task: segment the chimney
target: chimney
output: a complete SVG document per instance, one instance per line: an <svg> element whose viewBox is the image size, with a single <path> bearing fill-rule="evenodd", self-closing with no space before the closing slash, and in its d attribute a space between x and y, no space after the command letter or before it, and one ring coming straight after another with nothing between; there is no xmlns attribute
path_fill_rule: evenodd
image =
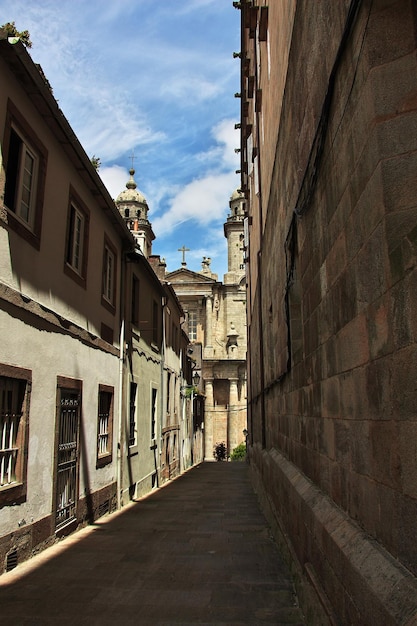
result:
<svg viewBox="0 0 417 626"><path fill-rule="evenodd" d="M166 262L164 258L162 260L159 255L151 255L147 258L150 264L157 276L160 281L165 280L166 268Z"/></svg>

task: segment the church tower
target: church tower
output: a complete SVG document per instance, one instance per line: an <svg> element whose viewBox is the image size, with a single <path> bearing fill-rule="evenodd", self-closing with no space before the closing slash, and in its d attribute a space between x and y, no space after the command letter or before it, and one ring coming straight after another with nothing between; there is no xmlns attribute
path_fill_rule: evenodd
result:
<svg viewBox="0 0 417 626"><path fill-rule="evenodd" d="M236 189L229 200L230 212L224 225L224 234L227 240L228 252L228 271L224 276L224 284L237 284L245 273L244 256L244 208L245 198L242 192Z"/></svg>
<svg viewBox="0 0 417 626"><path fill-rule="evenodd" d="M133 235L143 254L147 259L152 255L152 242L155 238L151 224L148 219L148 212L149 208L146 199L142 193L137 189L137 185L134 179L135 170L133 168L129 170L130 178L126 184L126 189L119 194L115 202L119 211Z"/></svg>
<svg viewBox="0 0 417 626"><path fill-rule="evenodd" d="M200 378L198 389L204 399L203 413L198 426L203 436L205 459L213 459L213 451L218 443L225 443L229 457L238 445L244 442L247 424L246 409L246 357L247 339L246 316L246 275L244 241L245 197L241 191L235 190L228 201L230 209L224 224L224 234L227 240L228 256L228 271L224 275L224 282L219 281L217 275L211 271L211 257L203 257L201 271L193 271L186 266L185 254L189 249L184 245L177 250L182 253L182 267L167 273L165 261L156 256L151 257L151 263L160 278L172 286L180 302L185 315L185 329L188 333L189 342L188 353Z"/></svg>

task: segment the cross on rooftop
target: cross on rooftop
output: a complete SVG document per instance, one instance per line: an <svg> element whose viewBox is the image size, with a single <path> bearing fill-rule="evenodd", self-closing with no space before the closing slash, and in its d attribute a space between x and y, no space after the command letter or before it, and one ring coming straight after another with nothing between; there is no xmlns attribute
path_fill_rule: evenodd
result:
<svg viewBox="0 0 417 626"><path fill-rule="evenodd" d="M186 266L185 253L191 249L187 248L183 245L182 248L179 248L178 251L182 252L182 266Z"/></svg>
<svg viewBox="0 0 417 626"><path fill-rule="evenodd" d="M132 154L128 157L131 161L131 169L134 169L134 160L138 160L136 159L139 158L134 155L134 150L132 150Z"/></svg>

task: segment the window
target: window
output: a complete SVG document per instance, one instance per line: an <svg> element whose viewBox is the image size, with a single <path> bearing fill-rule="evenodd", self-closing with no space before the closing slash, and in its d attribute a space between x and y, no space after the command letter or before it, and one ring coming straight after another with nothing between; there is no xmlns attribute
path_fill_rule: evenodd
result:
<svg viewBox="0 0 417 626"><path fill-rule="evenodd" d="M151 438L153 441L156 437L156 427L157 405L157 389L153 388L152 387L151 404Z"/></svg>
<svg viewBox="0 0 417 626"><path fill-rule="evenodd" d="M68 264L79 274L81 275L82 271L82 263L83 247L85 227L85 219L82 212L74 205L71 205L70 212L70 229L68 242L67 259Z"/></svg>
<svg viewBox="0 0 417 626"><path fill-rule="evenodd" d="M133 274L132 281L132 290L131 313L131 324L138 326L139 324L139 306L140 286L140 282L138 278Z"/></svg>
<svg viewBox="0 0 417 626"><path fill-rule="evenodd" d="M172 453L172 459L175 460L176 460L177 456L177 436L174 432L173 446Z"/></svg>
<svg viewBox="0 0 417 626"><path fill-rule="evenodd" d="M179 350L178 331L178 327L176 324L174 327L174 338L173 342L174 350L178 355Z"/></svg>
<svg viewBox="0 0 417 626"><path fill-rule="evenodd" d="M71 188L68 212L65 260L64 271L80 284L81 286L86 287L87 258L88 246L89 214L79 197L75 193Z"/></svg>
<svg viewBox="0 0 417 626"><path fill-rule="evenodd" d="M167 372L167 391L166 410L167 414L170 414L171 412L171 372Z"/></svg>
<svg viewBox="0 0 417 626"><path fill-rule="evenodd" d="M116 251L115 249L107 238L105 238L103 257L103 268L102 291L102 304L114 312L116 293Z"/></svg>
<svg viewBox="0 0 417 626"><path fill-rule="evenodd" d="M195 311L189 311L188 314L188 332L190 341L196 341L197 337L197 312Z"/></svg>
<svg viewBox="0 0 417 626"><path fill-rule="evenodd" d="M12 103L9 101L6 121L5 136L5 166L6 176L4 194L4 202L9 212L8 221L11 228L17 232L38 250L40 246L44 187L47 157L46 149Z"/></svg>
<svg viewBox="0 0 417 626"><path fill-rule="evenodd" d="M24 222L32 228L34 219L34 204L38 165L38 158L35 151L23 141L16 131L12 127L10 135L9 156L9 163L12 169L8 178L8 183L6 191L7 205L11 206L15 213Z"/></svg>
<svg viewBox="0 0 417 626"><path fill-rule="evenodd" d="M137 432L136 425L136 402L137 384L131 381L130 386L130 400L129 423L129 446L131 447L136 445L137 441L136 436Z"/></svg>
<svg viewBox="0 0 417 626"><path fill-rule="evenodd" d="M175 331L176 329L175 324L173 319L171 327L171 344L170 344L174 352L176 351L175 336Z"/></svg>
<svg viewBox="0 0 417 626"><path fill-rule="evenodd" d="M158 334L159 318L158 303L154 299L153 303L152 316L152 339L153 343L157 345L158 341L159 333Z"/></svg>
<svg viewBox="0 0 417 626"><path fill-rule="evenodd" d="M6 504L14 504L25 500L26 492L26 473L28 442L28 431L29 399L31 375L30 371L12 367L0 365L0 507Z"/></svg>
<svg viewBox="0 0 417 626"><path fill-rule="evenodd" d="M110 344L114 344L114 329L110 327L102 322L101 324L100 333L101 338L105 341Z"/></svg>
<svg viewBox="0 0 417 626"><path fill-rule="evenodd" d="M60 531L66 526L76 524L79 492L80 431L82 408L82 381L74 379L57 376L57 399L55 465L54 485L55 503L54 507L56 530Z"/></svg>
<svg viewBox="0 0 417 626"><path fill-rule="evenodd" d="M113 426L113 403L114 389L115 388L103 385L99 385L98 402L98 417L97 440L97 467L100 467L112 461L112 446L113 440L112 436Z"/></svg>

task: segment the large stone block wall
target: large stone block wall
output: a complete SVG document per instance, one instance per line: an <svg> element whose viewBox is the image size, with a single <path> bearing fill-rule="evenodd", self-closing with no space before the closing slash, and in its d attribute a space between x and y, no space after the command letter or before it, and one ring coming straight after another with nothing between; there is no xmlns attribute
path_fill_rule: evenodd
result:
<svg viewBox="0 0 417 626"><path fill-rule="evenodd" d="M291 567L297 590L308 624L339 624L364 625L383 624L387 626L413 626L417 617L417 581L404 566L395 559L378 543L374 541L360 526L338 507L311 481L301 474L296 466L277 450L264 451L256 444L251 450L252 480L277 542ZM289 529L292 542L289 550L288 535ZM316 602L317 595L322 602Z"/></svg>
<svg viewBox="0 0 417 626"><path fill-rule="evenodd" d="M336 74L331 75L348 14L348 2L297 3L271 186L262 196L269 198L260 250L262 260L252 272L258 272L250 314L249 343L251 388L249 396L253 447L252 462L259 486L292 546L304 572L311 568L341 623L406 623L416 611L417 549L415 539L417 512L417 176L417 8L411 0L359 2L358 14L340 56ZM309 157L332 75L335 79L324 134L323 153L314 173L316 177L301 217L294 218L294 210L302 207L304 174L309 167ZM410 584L411 603L403 604L400 598L406 578ZM294 243L294 270L288 282L289 243ZM262 106L274 93L273 85L264 85ZM403 582L394 583L392 567L400 569ZM285 288L288 284L289 319L285 311ZM274 28L286 28L269 21L271 39ZM258 360L263 359L263 381ZM287 320L291 337L287 340Z"/></svg>

